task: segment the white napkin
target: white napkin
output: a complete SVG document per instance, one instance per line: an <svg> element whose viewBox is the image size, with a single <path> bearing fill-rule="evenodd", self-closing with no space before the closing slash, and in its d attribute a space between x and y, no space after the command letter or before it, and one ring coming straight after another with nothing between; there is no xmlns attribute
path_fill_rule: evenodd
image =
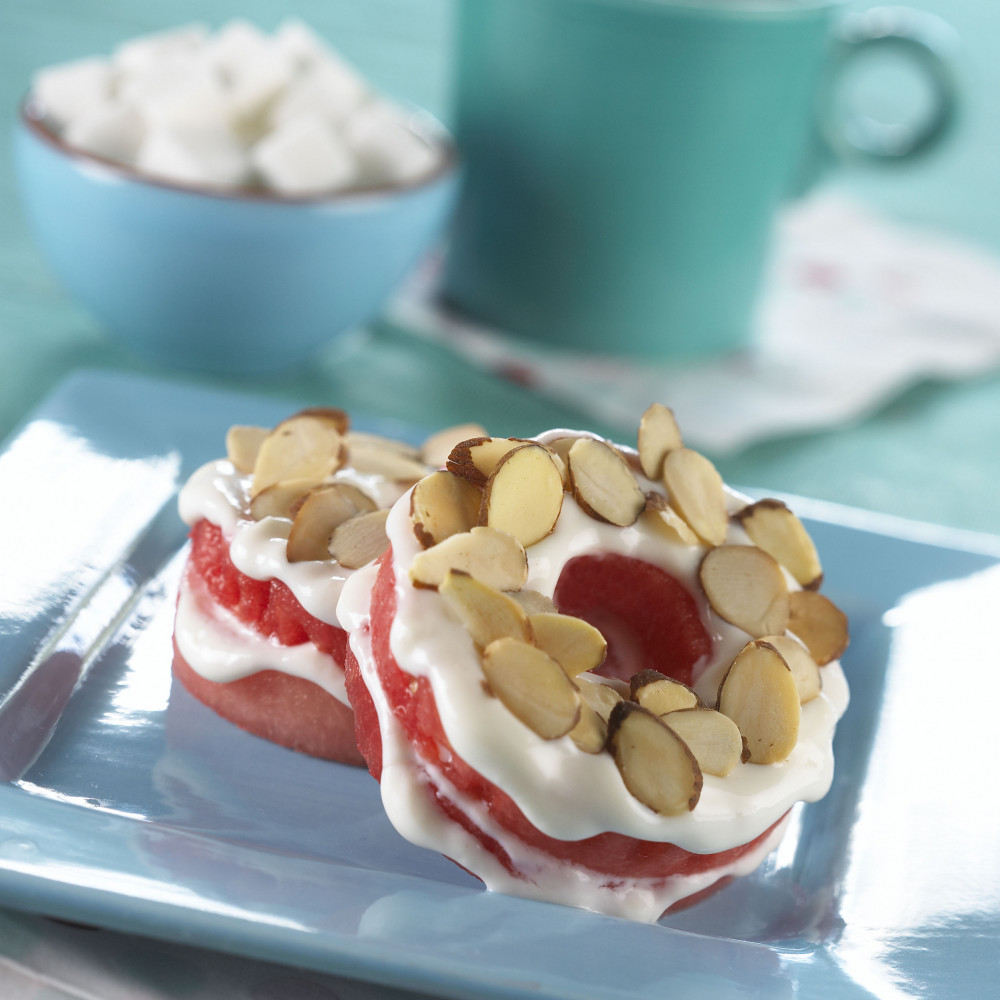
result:
<svg viewBox="0 0 1000 1000"><path fill-rule="evenodd" d="M428 264L395 301L388 316L397 325L444 344L483 367L523 383L631 434L647 404L655 400L673 407L690 445L718 454L731 453L770 438L839 426L874 411L908 386L927 378L962 379L1000 364L1000 259L964 243L891 221L843 196L822 192L789 207L779 221L770 272L757 317L758 334L751 349L719 360L683 364L639 362L573 352L511 337L443 311L433 300L438 263Z"/></svg>

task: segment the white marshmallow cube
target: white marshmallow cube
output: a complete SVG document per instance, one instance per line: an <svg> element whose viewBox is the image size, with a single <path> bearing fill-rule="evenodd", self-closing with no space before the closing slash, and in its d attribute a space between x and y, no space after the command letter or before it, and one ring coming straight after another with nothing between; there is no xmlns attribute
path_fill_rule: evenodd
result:
<svg viewBox="0 0 1000 1000"><path fill-rule="evenodd" d="M256 144L251 153L252 163L263 180L271 188L281 193L295 195L304 195L336 190L350 186L357 178L356 162L350 151L336 135L330 131L322 119L311 117L300 117L282 125Z"/></svg>
<svg viewBox="0 0 1000 1000"><path fill-rule="evenodd" d="M136 166L148 174L179 183L219 187L235 187L246 183L249 170L248 158L239 142L228 132L209 127L186 126L174 128L157 127L151 128L142 143L136 158Z"/></svg>
<svg viewBox="0 0 1000 1000"><path fill-rule="evenodd" d="M114 75L111 63L108 59L93 57L60 64L37 72L32 80L32 95L40 104L46 117L60 128L64 128L82 114L99 106L112 97L114 85Z"/></svg>
<svg viewBox="0 0 1000 1000"><path fill-rule="evenodd" d="M297 71L307 70L331 56L331 51L323 39L312 30L307 24L295 18L288 18L279 25L273 37L276 47Z"/></svg>
<svg viewBox="0 0 1000 1000"><path fill-rule="evenodd" d="M326 120L329 126L335 128L349 117L369 95L369 90L364 80L339 57L331 55L298 76L275 104L270 113L271 121L277 126L303 115L319 116Z"/></svg>
<svg viewBox="0 0 1000 1000"><path fill-rule="evenodd" d="M275 97L292 78L294 67L270 38L249 22L235 19L227 23L210 43L208 49L208 57L225 84L238 115L248 119L259 114L267 103Z"/></svg>
<svg viewBox="0 0 1000 1000"><path fill-rule="evenodd" d="M145 129L142 118L134 108L114 101L106 101L88 110L71 121L65 132L65 139L71 145L87 152L126 164L133 162L138 153Z"/></svg>
<svg viewBox="0 0 1000 1000"><path fill-rule="evenodd" d="M342 132L345 142L356 157L364 183L373 184L395 183L415 181L429 174L439 162L441 154L407 126L404 114L382 100L361 106L345 123Z"/></svg>
<svg viewBox="0 0 1000 1000"><path fill-rule="evenodd" d="M220 81L206 60L202 57L188 55L169 59L144 71L123 77L120 87L121 100L136 107L152 127L181 128L188 126L205 127L211 126L226 130L231 126L234 114L231 102Z"/></svg>
<svg viewBox="0 0 1000 1000"><path fill-rule="evenodd" d="M126 74L145 72L158 64L195 55L203 48L209 36L208 27L199 23L192 23L177 28L136 37L117 46L112 57L116 70Z"/></svg>

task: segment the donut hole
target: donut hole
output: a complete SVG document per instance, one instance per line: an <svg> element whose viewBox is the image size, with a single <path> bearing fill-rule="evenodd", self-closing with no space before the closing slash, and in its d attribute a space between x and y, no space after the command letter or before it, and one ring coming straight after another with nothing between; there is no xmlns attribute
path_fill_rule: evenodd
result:
<svg viewBox="0 0 1000 1000"><path fill-rule="evenodd" d="M601 630L609 645L605 663L596 672L604 676L627 681L634 674L645 669L655 669L686 684L692 684L698 662L712 653L712 641L704 626L697 602L683 583L660 567L639 559L614 553L578 555L565 564L554 591L553 600L559 612L582 618Z"/></svg>

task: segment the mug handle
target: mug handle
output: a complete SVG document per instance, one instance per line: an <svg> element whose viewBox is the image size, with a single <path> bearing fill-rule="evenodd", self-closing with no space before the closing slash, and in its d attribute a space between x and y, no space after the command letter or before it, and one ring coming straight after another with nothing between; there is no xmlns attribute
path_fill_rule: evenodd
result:
<svg viewBox="0 0 1000 1000"><path fill-rule="evenodd" d="M905 7L876 7L846 16L839 25L824 105L820 115L820 131L828 147L840 160L888 163L911 160L929 151L950 131L956 119L959 89L953 58L958 47L958 36L952 27L937 16ZM831 105L835 79L854 59L877 48L895 52L907 58L924 74L931 87L932 109L922 120L912 123L882 123L862 114L838 116Z"/></svg>

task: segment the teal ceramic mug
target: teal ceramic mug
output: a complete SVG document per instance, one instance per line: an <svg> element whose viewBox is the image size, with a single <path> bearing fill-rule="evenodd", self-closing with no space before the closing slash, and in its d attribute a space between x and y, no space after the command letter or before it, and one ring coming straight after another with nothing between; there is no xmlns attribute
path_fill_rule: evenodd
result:
<svg viewBox="0 0 1000 1000"><path fill-rule="evenodd" d="M565 347L663 359L718 354L747 344L776 211L804 174L818 134L842 156L903 160L930 148L947 131L955 105L953 79L930 20L900 8L883 8L845 22L841 2L830 0L458 0L453 128L465 162L464 184L446 262L442 296L461 311L507 332ZM855 55L878 45L904 53L927 77L934 95L930 114L909 131L833 114L831 96L841 69Z"/></svg>

